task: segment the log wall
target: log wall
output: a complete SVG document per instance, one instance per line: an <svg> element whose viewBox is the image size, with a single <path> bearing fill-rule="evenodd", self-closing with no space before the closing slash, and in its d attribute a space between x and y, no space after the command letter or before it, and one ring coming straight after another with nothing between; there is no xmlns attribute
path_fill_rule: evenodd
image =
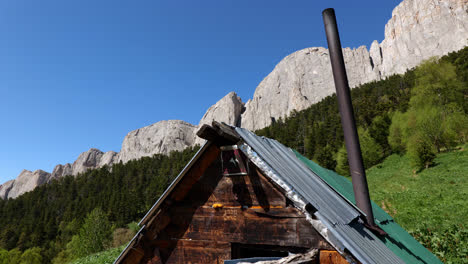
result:
<svg viewBox="0 0 468 264"><path fill-rule="evenodd" d="M314 248L329 250L334 250L311 225L300 211L294 208L285 196L265 177L250 163L248 175L238 176L223 176L219 154L219 148L204 155L178 185L159 211L147 225L145 233L141 235L123 262L126 263L221 263L225 260L238 257L240 250L234 248L234 245L247 245L271 248L275 250L298 251Z"/></svg>

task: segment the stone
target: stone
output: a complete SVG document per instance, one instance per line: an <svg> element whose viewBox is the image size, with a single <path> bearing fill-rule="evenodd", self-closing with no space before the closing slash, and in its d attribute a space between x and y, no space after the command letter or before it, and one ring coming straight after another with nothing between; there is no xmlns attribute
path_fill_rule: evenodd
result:
<svg viewBox="0 0 468 264"><path fill-rule="evenodd" d="M52 173L51 179L57 179L61 177L69 175L73 175L73 173L72 164L68 163L64 165L60 164L56 165Z"/></svg>
<svg viewBox="0 0 468 264"><path fill-rule="evenodd" d="M68 163L64 165L58 164L54 169L51 176L51 179L57 179L64 176L69 175L75 176L80 173L83 173L90 169L94 169L99 168L105 165L111 165L117 161L116 159L117 153L112 151L104 153L98 149L92 148L87 151L80 154L73 164Z"/></svg>
<svg viewBox="0 0 468 264"><path fill-rule="evenodd" d="M80 154L76 161L73 163L72 168L72 175L76 175L80 173L83 173L90 169L94 169L97 168L104 153L98 149L92 148L87 151Z"/></svg>
<svg viewBox="0 0 468 264"><path fill-rule="evenodd" d="M42 170L37 170L33 172L27 170L23 170L13 182L11 187L5 198L15 198L27 192L31 191L38 186L48 182L49 178L50 178L51 174Z"/></svg>
<svg viewBox="0 0 468 264"><path fill-rule="evenodd" d="M319 47L315 48L307 48L296 52L284 58L264 80L259 85L255 91L253 98L246 103L246 109L242 116L242 127L254 131L265 127L276 121L280 118L284 118L290 115L294 111L300 111L321 100L335 91L328 50L324 48ZM380 74L378 70L372 65L369 53L365 47L363 46L356 49L347 48L343 49L343 54L346 66L349 83L352 87L374 80L379 79Z"/></svg>
<svg viewBox="0 0 468 264"><path fill-rule="evenodd" d="M394 9L392 15L385 28L385 39L379 44L376 40L371 44L369 52L364 45L356 49L344 48L343 52L350 89L365 83L379 80L394 74L400 74L434 56L441 56L453 51L459 50L468 45L468 0L405 0ZM246 103L246 109L242 116L242 127L252 130L256 130L266 127L280 118L285 118L293 112L302 110L335 92L328 52L326 48L308 48L296 52L284 58L258 86L255 91L253 98Z"/></svg>
<svg viewBox="0 0 468 264"><path fill-rule="evenodd" d="M123 142L119 157L119 161L125 163L131 160L140 158L146 156L151 156L155 154L168 154L172 151L179 151L194 145L195 139L196 126L180 120L170 120L166 121L161 121L151 125L129 132Z"/></svg>
<svg viewBox="0 0 468 264"><path fill-rule="evenodd" d="M212 121L224 122L229 125L240 126L241 118L241 114L244 110L244 104L239 96L234 92L230 92L215 104L208 109L200 121L198 126L198 130L203 124L207 124L211 125ZM194 145L195 144L201 145L205 143L205 140L198 137L196 137Z"/></svg>
<svg viewBox="0 0 468 264"><path fill-rule="evenodd" d="M119 153L118 153L114 151L107 151L109 152L105 152L102 156L97 167L99 168L105 166L111 167L113 164L118 162L119 158Z"/></svg>
<svg viewBox="0 0 468 264"><path fill-rule="evenodd" d="M380 45L383 57L381 70L384 76L403 73L408 69L415 67L423 61L434 56L441 56L453 51L457 51L468 45L468 1L464 0L405 0L398 5L392 12L392 17L385 26L385 38Z"/></svg>
<svg viewBox="0 0 468 264"><path fill-rule="evenodd" d="M0 199L8 199L8 195L10 191L14 184L14 181L16 180L10 180L4 183L5 184L0 185Z"/></svg>

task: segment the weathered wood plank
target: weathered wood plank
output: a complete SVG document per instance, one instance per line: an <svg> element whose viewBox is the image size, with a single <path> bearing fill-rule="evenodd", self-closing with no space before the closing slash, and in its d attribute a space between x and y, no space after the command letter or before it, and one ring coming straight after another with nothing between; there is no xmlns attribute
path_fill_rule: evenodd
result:
<svg viewBox="0 0 468 264"><path fill-rule="evenodd" d="M136 248L131 248L128 252L125 258L121 263L125 264L129 264L140 263L144 256L144 252L142 249Z"/></svg>
<svg viewBox="0 0 468 264"><path fill-rule="evenodd" d="M219 136L227 140L232 142L232 144L230 145L236 144L240 139L241 138L238 133L234 131L231 127L225 124L217 122L218 121L213 121L212 123L212 127L215 129Z"/></svg>
<svg viewBox="0 0 468 264"><path fill-rule="evenodd" d="M198 160L197 164L194 164L193 166L178 185L176 189L170 197L175 200L179 201L183 199L191 189L192 187L200 178L219 156L221 150L217 146L211 145L205 152L205 154Z"/></svg>
<svg viewBox="0 0 468 264"><path fill-rule="evenodd" d="M320 260L320 264L348 264L350 263L346 261L346 259L341 256L337 251L326 250L322 250L321 249L319 258Z"/></svg>
<svg viewBox="0 0 468 264"><path fill-rule="evenodd" d="M258 211L263 211L263 209L250 209L242 210L240 207L215 209L207 206L200 207L195 209L187 207L176 206L169 211L172 220L169 226L161 232L161 238L172 239L192 239L196 240L209 239L215 239L219 241L226 241L239 243L254 244L289 245L299 247L306 247L329 248L327 243L323 243L320 236L300 212L293 208L274 208L269 211L274 217L265 214L259 214ZM185 232L180 232L184 228Z"/></svg>
<svg viewBox="0 0 468 264"><path fill-rule="evenodd" d="M231 246L229 243L213 241L182 240L175 241L170 240L160 240L157 245L160 250L162 259L165 264L180 263L191 263L222 264L226 260L231 258L230 251Z"/></svg>

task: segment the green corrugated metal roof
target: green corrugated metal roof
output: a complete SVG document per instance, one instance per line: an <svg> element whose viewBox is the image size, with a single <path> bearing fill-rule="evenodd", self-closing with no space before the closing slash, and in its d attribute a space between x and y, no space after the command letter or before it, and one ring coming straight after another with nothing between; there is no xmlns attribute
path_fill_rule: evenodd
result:
<svg viewBox="0 0 468 264"><path fill-rule="evenodd" d="M400 258L407 263L425 263L429 264L436 263L442 263L439 259L412 237L410 234L394 221L395 220L376 204L371 202L375 220L379 227L383 229L388 235L380 238L385 245ZM339 175L333 171L323 168L294 151L297 157L305 164L316 174L320 177L339 193L354 204L355 202L352 184L349 180L344 177Z"/></svg>

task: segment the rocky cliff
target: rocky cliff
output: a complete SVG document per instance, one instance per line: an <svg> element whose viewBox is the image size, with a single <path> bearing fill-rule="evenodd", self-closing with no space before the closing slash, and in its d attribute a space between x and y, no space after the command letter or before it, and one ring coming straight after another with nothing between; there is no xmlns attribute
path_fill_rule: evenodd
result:
<svg viewBox="0 0 468 264"><path fill-rule="evenodd" d="M463 48L468 45L468 0L405 0L395 8L390 19L385 28L385 38L380 44L375 40L371 45L369 51L363 46L356 49L345 48L343 51L350 87L354 88L360 84L381 79L390 75L403 73L408 69L414 67L424 60L434 56L440 56ZM260 84L255 91L253 98L246 103L246 110L242 116L242 126L251 130L257 130L269 125L278 118L287 116L294 110L302 110L335 92L327 48L308 48L296 52L284 58Z"/></svg>
<svg viewBox="0 0 468 264"><path fill-rule="evenodd" d="M161 121L151 125L130 132L124 139L119 157L119 161L126 162L133 159L137 159L144 156L150 156L154 154L168 154L172 151L181 150L194 145L195 139L196 126L180 120L170 120L166 121Z"/></svg>
<svg viewBox="0 0 468 264"><path fill-rule="evenodd" d="M51 179L56 179L68 175L76 175L85 172L90 169L94 169L102 167L106 165L110 166L118 161L118 153L113 151L103 152L95 148L91 148L91 149L87 151L80 154L76 161L72 164L68 163L64 165L60 164L55 167L51 175Z"/></svg>
<svg viewBox="0 0 468 264"><path fill-rule="evenodd" d="M424 60L434 56L440 56L460 49L468 45L468 0L405 0L398 5L392 12L392 17L385 26L385 38L379 46L382 51L382 63L380 70L383 76L386 76L397 73L403 73L408 69L414 67Z"/></svg>
<svg viewBox="0 0 468 264"><path fill-rule="evenodd" d="M167 154L174 150L180 150L204 142L195 136L198 127L214 120L254 130L261 129L281 117L285 117L295 110L302 110L335 92L328 52L325 48L317 47L300 50L284 58L258 86L254 93L253 98L245 104L233 91L208 109L197 126L178 120L161 121L149 126L132 131L124 138L120 153L110 151L105 153L96 149L91 149L79 155L75 162L56 166L51 174L39 170L34 172L24 171L15 179L0 185L0 198L13 198L53 179L68 175L76 175L87 170L113 164L120 161L125 162L142 157L160 153ZM350 86L355 87L361 84L384 78L393 74L399 74L433 56L440 56L460 49L468 45L468 0L404 0L393 11L392 16L385 28L385 39L380 43L373 41L369 50L364 46L354 49L347 48L343 50Z"/></svg>
<svg viewBox="0 0 468 264"><path fill-rule="evenodd" d="M6 183L0 187L0 198L4 199L7 198L15 198L24 193L33 190L34 188L47 182L51 176L51 174L42 170L37 170L33 172L27 170L23 170L18 176L15 180L10 181Z"/></svg>
<svg viewBox="0 0 468 264"><path fill-rule="evenodd" d="M234 92L230 92L224 97L215 104L208 109L200 121L197 129L201 127L204 124L211 124L214 119L219 122L223 122L230 125L241 126L241 114L245 109L244 104L239 96ZM196 136L195 144L201 145L206 141Z"/></svg>
<svg viewBox="0 0 468 264"><path fill-rule="evenodd" d="M252 130L260 129L269 125L280 117L283 118L288 115L294 110L302 110L319 101L334 92L334 86L328 50L324 48L308 48L296 52L284 58L264 80L259 85L255 91L253 98L246 103L246 109L242 116L242 127ZM378 71L372 64L369 53L365 47L362 46L356 49L344 48L343 52L350 86L354 87L360 84L381 78Z"/></svg>

